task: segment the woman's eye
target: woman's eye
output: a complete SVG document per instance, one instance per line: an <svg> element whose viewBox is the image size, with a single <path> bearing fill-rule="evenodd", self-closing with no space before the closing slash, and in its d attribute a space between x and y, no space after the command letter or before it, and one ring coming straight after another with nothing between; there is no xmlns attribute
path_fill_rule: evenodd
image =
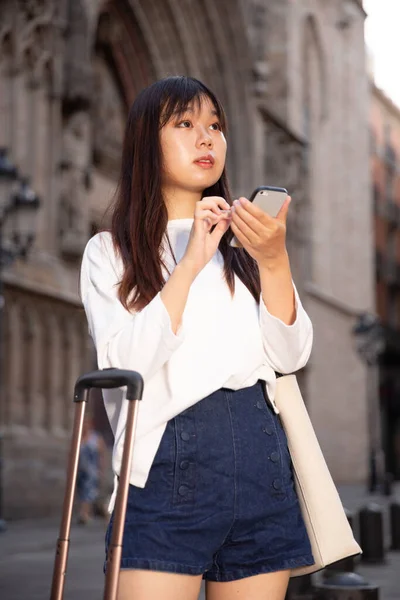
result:
<svg viewBox="0 0 400 600"><path fill-rule="evenodd" d="M213 124L212 123L211 128L214 130L221 130L221 127L219 123L217 122Z"/></svg>
<svg viewBox="0 0 400 600"><path fill-rule="evenodd" d="M191 126L191 122L187 120L186 120L179 122L179 127L188 128Z"/></svg>

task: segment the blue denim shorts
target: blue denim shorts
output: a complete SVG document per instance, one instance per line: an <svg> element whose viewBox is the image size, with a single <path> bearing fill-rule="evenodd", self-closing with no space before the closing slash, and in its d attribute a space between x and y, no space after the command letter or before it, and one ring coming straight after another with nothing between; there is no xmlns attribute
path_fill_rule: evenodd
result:
<svg viewBox="0 0 400 600"><path fill-rule="evenodd" d="M221 582L235 580L254 575L315 564L295 489L291 461L285 434L278 416L274 413L266 399L263 384L259 381L253 386L235 391L223 388L203 399L168 422L145 487L130 486L123 542L121 569L142 569L204 576L203 579ZM106 535L106 555L111 536L112 514Z"/></svg>

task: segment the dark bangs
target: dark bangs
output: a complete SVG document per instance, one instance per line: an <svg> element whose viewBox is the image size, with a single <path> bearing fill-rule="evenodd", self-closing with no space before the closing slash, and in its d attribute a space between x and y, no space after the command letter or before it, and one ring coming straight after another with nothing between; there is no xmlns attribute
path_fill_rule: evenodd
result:
<svg viewBox="0 0 400 600"><path fill-rule="evenodd" d="M180 76L166 78L157 83L162 88L160 102L161 107L160 116L160 128L164 127L172 118L178 118L194 105L200 108L201 102L205 99L209 99L215 108L217 118L220 124L221 130L226 134L226 116L223 107L211 90L207 88L204 84L195 78Z"/></svg>

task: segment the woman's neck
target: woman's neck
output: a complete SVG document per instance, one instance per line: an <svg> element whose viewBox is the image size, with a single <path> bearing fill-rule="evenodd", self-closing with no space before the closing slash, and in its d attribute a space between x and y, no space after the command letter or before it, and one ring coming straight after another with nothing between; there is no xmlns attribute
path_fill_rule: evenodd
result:
<svg viewBox="0 0 400 600"><path fill-rule="evenodd" d="M189 218L193 218L196 204L200 200L202 196L201 192L194 192L186 190L175 189L163 189L163 196L168 212L168 220L182 219Z"/></svg>

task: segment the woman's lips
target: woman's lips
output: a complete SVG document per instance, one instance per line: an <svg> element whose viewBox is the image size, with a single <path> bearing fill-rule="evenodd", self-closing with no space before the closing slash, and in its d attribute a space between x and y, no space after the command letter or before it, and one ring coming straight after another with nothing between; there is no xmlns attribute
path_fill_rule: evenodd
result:
<svg viewBox="0 0 400 600"><path fill-rule="evenodd" d="M207 160L204 159L200 160L194 161L196 165L197 165L204 169L211 169L214 165L214 164L211 160Z"/></svg>

